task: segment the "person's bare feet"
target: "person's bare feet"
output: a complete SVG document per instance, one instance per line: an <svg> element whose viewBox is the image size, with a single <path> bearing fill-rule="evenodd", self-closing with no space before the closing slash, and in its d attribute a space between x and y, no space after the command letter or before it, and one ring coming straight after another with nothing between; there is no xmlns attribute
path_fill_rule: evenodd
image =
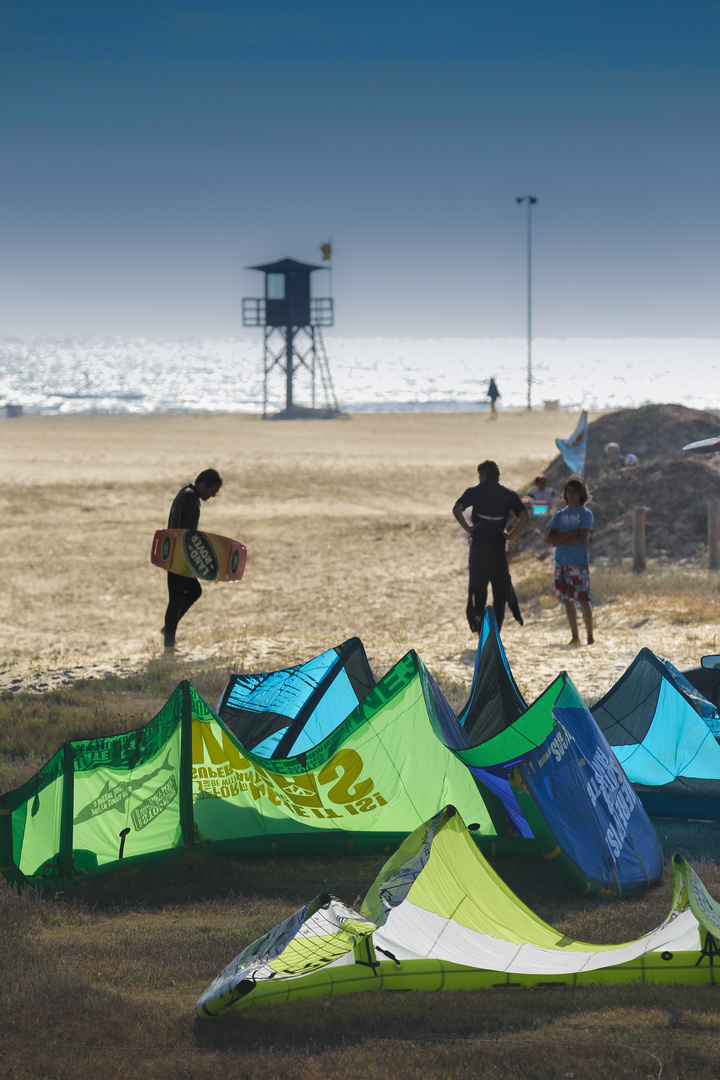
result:
<svg viewBox="0 0 720 1080"><path fill-rule="evenodd" d="M582 644L581 643L579 638L573 637L568 644L569 644L570 647L578 647Z"/></svg>
<svg viewBox="0 0 720 1080"><path fill-rule="evenodd" d="M590 645L594 644L594 636L590 635L587 640L587 644Z"/></svg>

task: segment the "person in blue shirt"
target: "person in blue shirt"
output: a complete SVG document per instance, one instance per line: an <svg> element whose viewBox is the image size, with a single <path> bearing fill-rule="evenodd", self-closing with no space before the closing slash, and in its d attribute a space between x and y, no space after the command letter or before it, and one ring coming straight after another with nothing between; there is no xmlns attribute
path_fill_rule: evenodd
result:
<svg viewBox="0 0 720 1080"><path fill-rule="evenodd" d="M565 482L561 495L567 506L556 512L548 523L545 542L555 547L555 589L558 600L565 605L566 615L572 634L570 645L579 647L580 643L576 604L576 600L579 605L587 635L587 644L594 644L593 615L590 598L589 555L589 542L593 529L593 514L585 505L591 497L587 486L580 476L573 474Z"/></svg>

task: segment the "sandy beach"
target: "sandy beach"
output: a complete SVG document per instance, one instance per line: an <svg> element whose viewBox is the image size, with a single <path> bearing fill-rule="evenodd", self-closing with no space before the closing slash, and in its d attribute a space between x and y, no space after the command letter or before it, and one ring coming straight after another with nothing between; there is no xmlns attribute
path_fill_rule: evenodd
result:
<svg viewBox="0 0 720 1080"><path fill-rule="evenodd" d="M175 665L220 657L234 670L262 671L296 662L356 634L362 638L377 675L414 647L432 671L456 683L470 684L475 642L464 621L467 543L450 512L455 499L476 480L476 463L489 456L499 462L502 482L523 492L556 454L554 439L573 430L576 414L540 411L502 412L494 423L486 413L357 414L332 421L270 422L253 416L164 414L147 417L89 416L0 418L0 444L5 465L1 529L7 568L0 623L0 690L47 689L86 675L143 670L161 661L166 586L164 573L149 563L153 531L165 526L172 497L204 467L216 466L226 481L218 498L204 504L200 527L240 539L249 550L246 575L240 584L206 585L202 599L180 625ZM714 624L681 626L639 609L637 599L596 605L596 646L571 651L563 612L554 603L531 608L521 629L509 617L502 636L522 692L532 699L564 667L586 697L596 697L613 683L642 646L649 646L682 667L696 663L701 653L718 650ZM552 595L551 564L531 555L514 564L514 578L546 572L548 597Z"/></svg>

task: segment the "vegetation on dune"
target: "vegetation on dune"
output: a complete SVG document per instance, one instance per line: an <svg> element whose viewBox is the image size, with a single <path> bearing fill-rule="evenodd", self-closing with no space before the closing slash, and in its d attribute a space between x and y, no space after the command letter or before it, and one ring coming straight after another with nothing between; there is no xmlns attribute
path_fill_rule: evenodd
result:
<svg viewBox="0 0 720 1080"><path fill-rule="evenodd" d="M720 419L717 415L674 405L653 405L633 410L621 410L603 415L588 426L587 455L584 475L592 493L591 509L595 518L592 552L593 561L606 556L614 561L632 556L632 516L634 506L646 507L646 551L648 556L675 565L678 560L696 560L707 556L707 501L720 498L720 454L684 454L682 446L718 434ZM618 442L623 453L634 452L640 461L636 467L612 469L607 466L604 448L610 442ZM519 542L519 549L543 553L545 526L542 521L535 521ZM544 469L548 483L559 493L568 474L567 467L559 455Z"/></svg>

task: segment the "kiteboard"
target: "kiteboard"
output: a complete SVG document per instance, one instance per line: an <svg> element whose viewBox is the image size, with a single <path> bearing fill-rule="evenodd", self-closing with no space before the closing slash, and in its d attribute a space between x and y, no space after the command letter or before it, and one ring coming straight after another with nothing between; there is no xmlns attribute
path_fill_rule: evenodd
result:
<svg viewBox="0 0 720 1080"><path fill-rule="evenodd" d="M165 529L156 531L152 542L151 563L163 569L182 576L194 577L204 581L239 581L243 576L247 554L245 546L239 542L220 535L187 529Z"/></svg>
<svg viewBox="0 0 720 1080"><path fill-rule="evenodd" d="M691 443L683 447L683 451L706 452L710 452L720 450L720 436L719 436Z"/></svg>

